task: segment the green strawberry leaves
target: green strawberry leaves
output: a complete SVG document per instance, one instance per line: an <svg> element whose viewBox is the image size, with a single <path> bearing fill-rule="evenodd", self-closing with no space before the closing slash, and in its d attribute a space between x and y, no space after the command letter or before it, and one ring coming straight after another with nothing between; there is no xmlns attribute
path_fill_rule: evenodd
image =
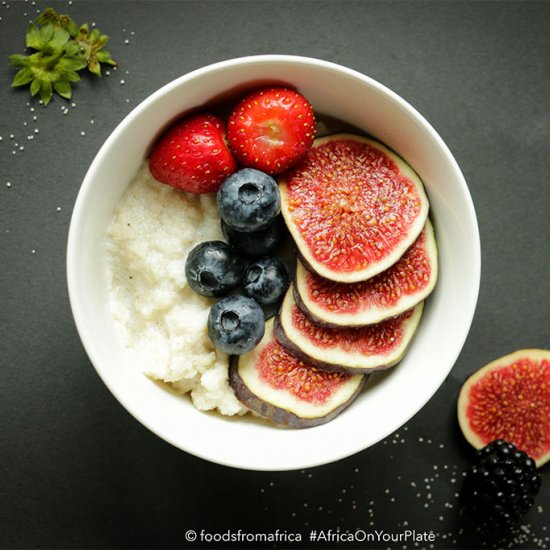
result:
<svg viewBox="0 0 550 550"><path fill-rule="evenodd" d="M90 73L101 76L101 63L116 65L109 52L103 49L109 38L94 27L91 33L87 24L78 27L68 15L59 14L52 8L47 8L39 16L35 22L29 25L26 36L26 45L29 50L36 50L28 55L14 54L9 57L10 65L18 70L13 79L11 86L16 87L30 85L31 96L39 95L45 106L51 101L54 91L61 97L69 100L72 96L71 83L78 82L80 78L78 71L87 68Z"/></svg>
<svg viewBox="0 0 550 550"><path fill-rule="evenodd" d="M102 49L108 41L109 36L102 34L96 27L90 32L87 24L83 24L80 28L75 40L79 45L81 54L86 61L88 70L97 76L101 76L101 70L100 63L106 63L112 65L116 65L109 52Z"/></svg>
<svg viewBox="0 0 550 550"><path fill-rule="evenodd" d="M63 15L58 14L52 7L45 9L39 16L36 21L37 24L44 25L50 23L57 29L62 28L68 31L71 37L75 38L78 33L78 28L74 21L67 15L61 14Z"/></svg>

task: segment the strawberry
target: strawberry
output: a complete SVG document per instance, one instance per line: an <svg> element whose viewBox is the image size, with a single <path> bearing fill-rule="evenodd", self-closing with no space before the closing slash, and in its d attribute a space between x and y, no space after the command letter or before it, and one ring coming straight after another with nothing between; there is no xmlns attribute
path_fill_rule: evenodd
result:
<svg viewBox="0 0 550 550"><path fill-rule="evenodd" d="M310 147L313 141L315 132L315 120L312 106L301 94L294 90L280 87L273 87L255 91L242 99L231 114L228 121L228 138L231 149L241 165L257 169L272 175L281 173L297 161Z"/></svg>
<svg viewBox="0 0 550 550"><path fill-rule="evenodd" d="M149 157L149 165L150 171L154 178L161 182L192 193L205 193L216 192L225 178L236 170L236 162L225 141L225 126L222 120L216 116L209 114L199 114L184 119L177 122L164 133L154 147Z"/></svg>

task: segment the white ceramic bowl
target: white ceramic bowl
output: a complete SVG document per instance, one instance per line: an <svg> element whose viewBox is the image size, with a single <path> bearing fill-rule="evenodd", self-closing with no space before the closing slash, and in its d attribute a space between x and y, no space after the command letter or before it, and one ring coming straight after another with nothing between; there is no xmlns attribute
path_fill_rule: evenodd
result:
<svg viewBox="0 0 550 550"><path fill-rule="evenodd" d="M423 117L403 99L373 79L336 64L304 57L269 55L240 58L222 62L191 72L166 85L142 102L118 125L100 150L88 171L76 201L69 232L67 266L69 294L75 321L85 349L103 381L121 403L136 419L165 440L192 454L220 464L255 470L288 470L324 464L350 455L371 446L404 424L432 397L451 369L463 345L471 324L478 295L480 276L480 241L473 204L465 181L456 162L441 138ZM109 312L104 241L115 207L126 187L134 177L159 131L177 115L233 90L244 89L273 80L292 84L311 101L316 111L339 118L368 132L395 150L411 164L423 180L429 195L439 248L440 273L437 288L429 300L419 330L407 355L399 366L376 378L350 407L328 424L304 430L281 429L247 418L228 418L212 413L200 413L188 400L172 394L150 380L129 362L127 353L117 337Z"/></svg>

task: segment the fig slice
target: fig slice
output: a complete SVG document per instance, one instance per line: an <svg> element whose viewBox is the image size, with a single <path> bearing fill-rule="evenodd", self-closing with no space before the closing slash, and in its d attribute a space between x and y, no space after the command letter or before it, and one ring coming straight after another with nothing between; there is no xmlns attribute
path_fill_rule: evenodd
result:
<svg viewBox="0 0 550 550"><path fill-rule="evenodd" d="M495 439L502 439L513 444L533 458L539 468L550 459L550 351L538 349L522 349L493 361L483 367L468 378L462 387L458 401L458 418L461 429L467 441L477 449L483 448Z"/></svg>
<svg viewBox="0 0 550 550"><path fill-rule="evenodd" d="M414 242L424 227L429 209L429 203L420 179L410 166L396 154L378 141L354 134L337 134L316 139L301 161L279 177L282 213L304 264L321 276L336 281L349 283L365 280L387 269L396 262Z"/></svg>
<svg viewBox="0 0 550 550"><path fill-rule="evenodd" d="M256 348L244 355L230 357L229 383L236 396L245 406L273 422L295 428L304 428L320 425L330 421L350 405L360 392L366 378L362 375L352 375L340 372L325 372L295 357L284 348L273 336L273 318L266 322L265 335Z"/></svg>
<svg viewBox="0 0 550 550"><path fill-rule="evenodd" d="M428 219L424 228L420 235L398 262L383 272L365 281L354 283L340 283L328 280L305 268L301 262L297 261L295 284L295 296L298 307L313 321L324 326L360 326L377 323L407 311L426 299L435 287L438 273L437 248L432 225Z"/></svg>
<svg viewBox="0 0 550 550"><path fill-rule="evenodd" d="M367 373L392 367L402 359L413 337L422 315L423 301L413 309L377 324L362 327L334 328L319 326L309 320L297 306L291 288L286 295L275 323L275 335L279 342L298 358L327 371L343 370L353 374Z"/></svg>

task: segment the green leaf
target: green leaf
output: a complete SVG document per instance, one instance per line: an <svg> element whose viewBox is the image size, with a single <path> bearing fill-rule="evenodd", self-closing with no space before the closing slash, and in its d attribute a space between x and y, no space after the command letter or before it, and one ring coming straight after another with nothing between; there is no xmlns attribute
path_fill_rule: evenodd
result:
<svg viewBox="0 0 550 550"><path fill-rule="evenodd" d="M69 17L67 16L67 21L65 27L69 33L72 38L76 37L78 33L78 28L74 21Z"/></svg>
<svg viewBox="0 0 550 550"><path fill-rule="evenodd" d="M96 59L101 62L108 62L109 58L110 59L110 53L104 50L101 50L96 53Z"/></svg>
<svg viewBox="0 0 550 550"><path fill-rule="evenodd" d="M100 47L98 48L103 48L109 40L109 36L104 34L100 35L96 42L96 44Z"/></svg>
<svg viewBox="0 0 550 550"><path fill-rule="evenodd" d="M42 42L43 46L44 46L49 43L51 39L52 39L55 32L55 28L53 24L51 23L47 23L40 28L40 35Z"/></svg>
<svg viewBox="0 0 550 550"><path fill-rule="evenodd" d="M40 91L40 97L44 104L47 105L50 101L52 97L52 85L50 81L43 81L41 82Z"/></svg>
<svg viewBox="0 0 550 550"><path fill-rule="evenodd" d="M40 91L41 83L39 79L37 78L35 78L31 83L30 88L30 92L32 96L34 96Z"/></svg>
<svg viewBox="0 0 550 550"><path fill-rule="evenodd" d="M100 35L101 34L99 29L95 28L91 31L91 32L89 36L89 42L91 43L96 42Z"/></svg>
<svg viewBox="0 0 550 550"><path fill-rule="evenodd" d="M70 56L76 56L80 54L80 45L74 40L70 40L65 44L64 48L65 52Z"/></svg>
<svg viewBox="0 0 550 550"><path fill-rule="evenodd" d="M66 44L70 37L69 32L62 28L55 30L52 38L47 45L55 50L59 50Z"/></svg>
<svg viewBox="0 0 550 550"><path fill-rule="evenodd" d="M68 80L60 79L54 83L54 88L57 93L62 97L66 99L71 99L72 93L71 86Z"/></svg>
<svg viewBox="0 0 550 550"><path fill-rule="evenodd" d="M70 82L77 82L81 80L80 77L76 72L68 70L63 71L63 77Z"/></svg>
<svg viewBox="0 0 550 550"><path fill-rule="evenodd" d="M56 29L64 29L74 38L78 33L78 28L77 26L71 17L65 14L58 14L52 7L48 7L40 14L36 21L36 24L43 25L50 23L53 24Z"/></svg>
<svg viewBox="0 0 550 550"><path fill-rule="evenodd" d="M107 51L105 50L101 50L96 53L96 59L101 62L103 63L107 63L111 65L117 65L117 63L111 58L111 54Z"/></svg>
<svg viewBox="0 0 550 550"><path fill-rule="evenodd" d="M54 8L46 8L27 29L26 38L26 46L32 50L28 55L14 54L9 57L10 65L18 69L12 81L12 87L30 85L31 96L39 95L44 104L48 105L52 98L54 92L66 99L73 97L71 83L80 81L79 71L88 68L91 73L101 77L103 63L114 65L118 64L112 58L110 53L102 49L110 38L95 27L91 28L86 23L78 27L71 17L65 14L59 14Z"/></svg>
<svg viewBox="0 0 550 550"><path fill-rule="evenodd" d="M101 70L100 63L96 60L94 59L89 62L88 67L89 71L94 74L98 76L101 76Z"/></svg>
<svg viewBox="0 0 550 550"><path fill-rule="evenodd" d="M36 20L36 23L41 25L46 24L49 22L54 22L58 20L59 16L53 7L48 7L42 12Z"/></svg>
<svg viewBox="0 0 550 550"><path fill-rule="evenodd" d="M10 64L11 66L16 67L23 67L29 65L29 57L27 56L22 55L18 54L13 54L9 56Z"/></svg>
<svg viewBox="0 0 550 550"><path fill-rule="evenodd" d="M87 23L84 24L79 27L79 35L82 35L82 37L87 37L89 34L89 27Z"/></svg>
<svg viewBox="0 0 550 550"><path fill-rule="evenodd" d="M73 56L65 56L58 61L57 66L65 70L73 71L77 71L85 68L87 64L85 60L79 57Z"/></svg>
<svg viewBox="0 0 550 550"><path fill-rule="evenodd" d="M32 81L34 77L33 73L30 68L26 67L17 72L12 82L11 86L16 87L25 85Z"/></svg>
<svg viewBox="0 0 550 550"><path fill-rule="evenodd" d="M38 50L42 49L43 45L44 45L41 34L40 29L31 23L28 28L26 36L26 47L31 48Z"/></svg>

